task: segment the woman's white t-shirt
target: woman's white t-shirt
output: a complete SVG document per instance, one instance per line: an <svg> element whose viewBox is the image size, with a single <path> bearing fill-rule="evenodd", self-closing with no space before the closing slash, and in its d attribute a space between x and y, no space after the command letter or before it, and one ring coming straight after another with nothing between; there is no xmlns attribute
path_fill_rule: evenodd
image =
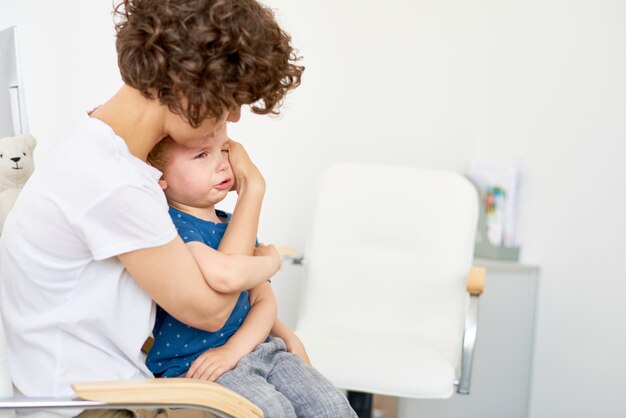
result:
<svg viewBox="0 0 626 418"><path fill-rule="evenodd" d="M177 237L169 215L166 200L157 182L162 173L131 155L126 144L109 126L94 118L86 117L27 182L6 222L0 241L0 308L5 327L10 371L16 388L26 396L67 396L73 394L70 384L77 381L146 378L153 377L145 366L140 349L153 327L155 308L150 298L124 268L117 256L135 250L163 245Z"/></svg>

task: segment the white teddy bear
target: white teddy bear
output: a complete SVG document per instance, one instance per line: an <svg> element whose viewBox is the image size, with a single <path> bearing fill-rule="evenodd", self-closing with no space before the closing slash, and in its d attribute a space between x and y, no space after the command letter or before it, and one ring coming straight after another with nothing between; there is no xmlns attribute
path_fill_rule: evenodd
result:
<svg viewBox="0 0 626 418"><path fill-rule="evenodd" d="M13 206L23 186L32 173L34 168L33 161L33 151L36 145L36 141L34 137L27 134L15 137L7 137L0 139L0 230L1 232L6 217Z"/></svg>

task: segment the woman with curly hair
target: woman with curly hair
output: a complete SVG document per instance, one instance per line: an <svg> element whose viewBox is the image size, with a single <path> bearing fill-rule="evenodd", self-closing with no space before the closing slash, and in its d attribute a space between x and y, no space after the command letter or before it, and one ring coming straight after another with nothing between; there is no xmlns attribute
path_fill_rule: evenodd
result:
<svg viewBox="0 0 626 418"><path fill-rule="evenodd" d="M158 183L161 173L145 162L150 150L165 137L189 148L213 143L223 124L239 120L241 105L249 105L256 114L276 113L287 92L299 85L302 71L288 35L277 25L271 11L254 0L124 0L115 7L118 62L124 84L111 99L87 115L60 144L44 166L35 171L5 223L0 242L0 307L6 332L10 370L16 390L27 396L72 396L71 382L90 380L151 379L140 349L153 328L156 302L182 322L213 333L224 325L237 301L239 293L217 293L208 284L210 280L227 280L233 276L250 288L269 279L280 267L280 258L272 245L247 256L249 230L255 230L266 183L239 143L231 142L229 152L238 199L228 228L217 251L205 246L192 252L181 240L168 214L168 205ZM205 416L200 411L142 411L140 416ZM115 411L106 416L136 416L139 412ZM102 412L85 411L85 416L104 416Z"/></svg>

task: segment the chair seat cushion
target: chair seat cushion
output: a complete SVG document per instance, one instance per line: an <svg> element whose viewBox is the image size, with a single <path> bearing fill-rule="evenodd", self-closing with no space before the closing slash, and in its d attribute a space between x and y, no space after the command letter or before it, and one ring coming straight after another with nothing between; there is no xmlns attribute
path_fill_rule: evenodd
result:
<svg viewBox="0 0 626 418"><path fill-rule="evenodd" d="M371 332L357 332L350 330L315 330L298 327L297 333L304 343L313 365L339 388L357 391L409 398L448 398L453 394L457 363L459 342L442 341L432 337L381 335ZM352 348L359 347L358 351Z"/></svg>

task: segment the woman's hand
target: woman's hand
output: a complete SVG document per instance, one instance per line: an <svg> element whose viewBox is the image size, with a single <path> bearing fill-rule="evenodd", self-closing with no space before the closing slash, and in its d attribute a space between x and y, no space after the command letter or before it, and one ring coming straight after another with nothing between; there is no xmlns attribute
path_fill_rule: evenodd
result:
<svg viewBox="0 0 626 418"><path fill-rule="evenodd" d="M232 347L225 345L207 350L196 359L191 365L185 377L202 380L213 381L217 380L221 375L235 368L235 367L243 355Z"/></svg>
<svg viewBox="0 0 626 418"><path fill-rule="evenodd" d="M265 193L265 181L261 173L251 160L242 145L236 141L230 140L229 143L229 160L235 179L232 190L234 190L240 195L244 189L252 188L262 193Z"/></svg>

